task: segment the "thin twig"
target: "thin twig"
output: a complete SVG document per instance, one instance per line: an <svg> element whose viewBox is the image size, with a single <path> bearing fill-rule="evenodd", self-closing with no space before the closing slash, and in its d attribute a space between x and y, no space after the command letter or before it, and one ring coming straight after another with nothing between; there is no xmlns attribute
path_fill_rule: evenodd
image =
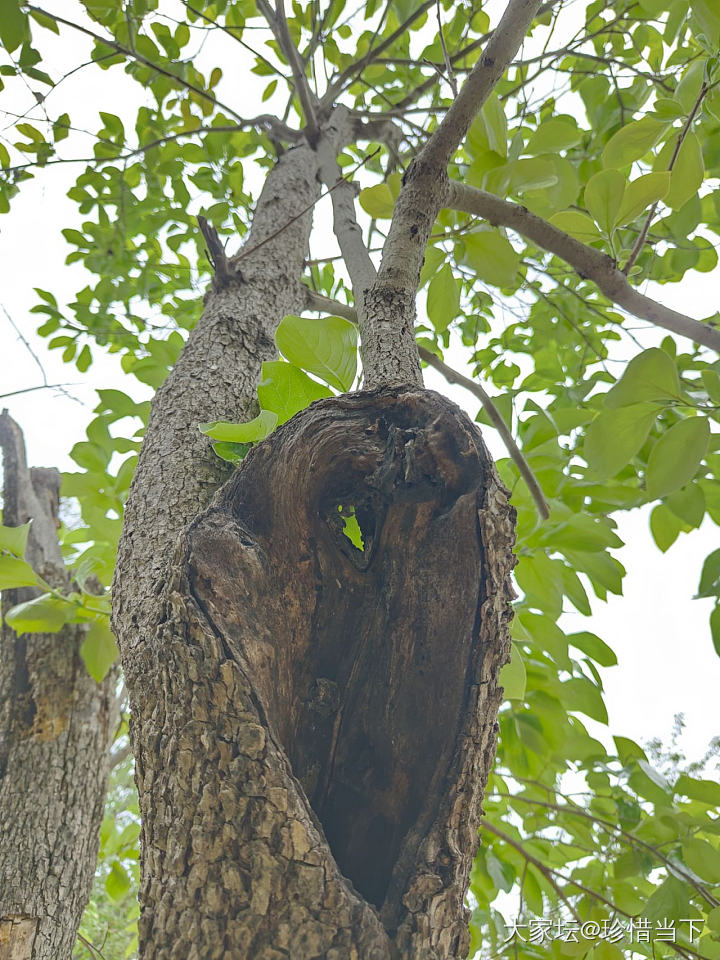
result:
<svg viewBox="0 0 720 960"><path fill-rule="evenodd" d="M452 63L449 56L444 37L441 13L440 0L436 0L436 12L438 24L439 35L446 73L446 77L455 98L458 96L458 85L453 70Z"/></svg>
<svg viewBox="0 0 720 960"><path fill-rule="evenodd" d="M179 85L211 103L217 108L222 109L242 123L246 121L234 110L220 101L207 91L185 80L180 76L167 69L162 67L136 52L131 50L113 39L98 34L86 27L65 18L55 13L30 4L27 8L32 12L36 12L49 18L57 23L62 24L88 36L128 58L144 65L161 75L170 79Z"/></svg>
<svg viewBox="0 0 720 960"><path fill-rule="evenodd" d="M550 514L550 510L538 481L494 402L479 384L451 368L429 350L419 346L418 350L422 360L435 369L450 383L460 385L470 392L479 400L493 425L497 429L504 444L525 482L541 517L546 521Z"/></svg>
<svg viewBox="0 0 720 960"><path fill-rule="evenodd" d="M667 170L672 172L683 144L690 130L695 117L709 89L708 83L703 83L697 99L679 135ZM650 228L660 201L656 201L650 208L642 230L637 238L622 272L627 276L639 257L645 244Z"/></svg>

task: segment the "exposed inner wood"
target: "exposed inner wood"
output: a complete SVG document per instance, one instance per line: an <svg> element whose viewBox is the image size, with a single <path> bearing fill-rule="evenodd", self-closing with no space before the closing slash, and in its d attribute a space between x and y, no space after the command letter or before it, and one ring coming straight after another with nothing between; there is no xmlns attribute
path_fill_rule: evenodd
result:
<svg viewBox="0 0 720 960"><path fill-rule="evenodd" d="M486 538L478 517L490 490L502 490L478 430L460 410L440 395L416 389L384 389L318 402L256 448L189 533L188 573L193 595L234 658L246 668L269 729L287 755L343 873L381 913L386 930L396 930L405 910L401 902L423 841L467 765L468 737L477 735L486 643L481 642L483 611L496 600L487 596ZM492 643L491 660L507 658L507 631ZM500 618L508 620L506 583L501 582ZM347 532L356 523L362 535L362 547L355 546ZM500 548L510 554L505 529Z"/></svg>

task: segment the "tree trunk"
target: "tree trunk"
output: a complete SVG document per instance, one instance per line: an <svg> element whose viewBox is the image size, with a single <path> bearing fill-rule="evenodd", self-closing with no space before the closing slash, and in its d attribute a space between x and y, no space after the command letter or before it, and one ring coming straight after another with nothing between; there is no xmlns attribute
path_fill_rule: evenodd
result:
<svg viewBox="0 0 720 960"><path fill-rule="evenodd" d="M513 511L475 426L453 403L414 384L363 392L312 404L253 451L230 479L196 426L204 420L248 418L261 361L273 356L272 333L284 314L301 310L305 300L299 282L310 228L309 208L318 194L318 157L308 145L287 152L270 174L260 197L251 236L233 266L242 269L209 291L204 314L171 376L158 394L128 503L114 589L115 625L131 698L133 739L143 824L140 940L142 958L330 959L464 958L468 944L464 897L475 849L482 791L494 754L499 667L507 658ZM354 515L363 534L362 550L343 531L347 516Z"/></svg>
<svg viewBox="0 0 720 960"><path fill-rule="evenodd" d="M119 720L115 692L118 672L114 671L99 685L88 674L79 652L82 636L78 626L67 626L57 634L17 635L3 624L0 634L0 956L12 960L69 960L95 870L106 789L110 746ZM57 539L57 516L60 475L56 470L27 468L22 432L6 413L0 417L0 440L4 454L3 523L14 527L32 520L27 553L28 562L53 586L64 591L69 586ZM4 593L4 609L39 595L37 587Z"/></svg>

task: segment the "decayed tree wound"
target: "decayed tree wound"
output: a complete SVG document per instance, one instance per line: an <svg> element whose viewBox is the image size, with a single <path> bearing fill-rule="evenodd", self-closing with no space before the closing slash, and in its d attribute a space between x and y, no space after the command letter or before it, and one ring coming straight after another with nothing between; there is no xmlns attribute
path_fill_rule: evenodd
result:
<svg viewBox="0 0 720 960"><path fill-rule="evenodd" d="M171 848L200 843L200 828L181 840L170 822L178 813L156 807L167 763L186 765L190 781L198 757L182 756L202 743L210 761L220 762L217 785L197 783L193 805L218 806L224 824L215 854L205 851L206 866L198 874L196 851L172 851L199 887L222 875L225 892L217 895L227 903L228 877L234 869L246 927L225 944L290 948L293 957L334 956L352 944L360 956L389 956L390 940L413 956L465 956L466 917L461 903L477 842L480 797L495 744L496 676L509 654L510 583L514 515L476 426L445 397L415 388L380 389L313 403L252 451L209 508L193 523L177 554L168 605L168 629L176 638L178 621L186 620L185 651L171 647L195 665L189 673L201 691L178 693L181 682L170 655L161 669L164 702L183 699L171 712L182 715L183 729L165 737L171 749L156 761L151 738L137 768L141 788L154 816L145 816L145 829L154 834L161 857L171 857ZM304 947L299 941L316 897L318 910L341 897L355 915L342 910L331 922L348 924L347 932L316 930ZM344 526L353 515L362 533L361 548L352 542ZM151 884L161 863L153 862L153 836L145 836ZM307 891L298 891L298 870L305 870ZM221 858L237 860L217 871L212 867ZM158 767L156 775L145 770L145 762Z"/></svg>

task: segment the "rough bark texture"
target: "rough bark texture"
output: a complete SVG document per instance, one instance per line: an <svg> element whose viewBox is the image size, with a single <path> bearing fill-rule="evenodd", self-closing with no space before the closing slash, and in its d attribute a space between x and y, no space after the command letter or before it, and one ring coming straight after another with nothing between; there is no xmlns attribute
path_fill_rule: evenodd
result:
<svg viewBox="0 0 720 960"><path fill-rule="evenodd" d="M452 403L431 392L386 390L316 403L258 447L181 540L165 589L165 623L136 666L146 679L134 707L139 749L137 770L144 815L143 957L332 958L465 958L468 943L463 899L476 846L481 794L495 748L494 720L501 695L494 680L508 653L512 513L476 427ZM365 538L362 551L346 538L340 508L353 508Z"/></svg>
<svg viewBox="0 0 720 960"><path fill-rule="evenodd" d="M106 788L109 748L119 719L114 691L118 676L113 672L100 686L88 675L79 653L82 635L77 627L67 627L57 634L17 635L3 624L0 634L0 957L16 960L69 960L83 910L88 898L95 869ZM14 527L32 520L27 553L28 562L52 585L63 590L69 585L57 540L57 515L60 474L54 470L27 468L21 429L4 413L0 419L0 438L4 454L3 524ZM38 595L37 587L3 593L3 609Z"/></svg>
<svg viewBox="0 0 720 960"><path fill-rule="evenodd" d="M255 390L263 361L276 357L272 334L284 315L302 310L305 295L299 281L305 257L312 216L311 207L319 192L316 155L306 144L287 151L268 175L235 278L214 286L206 296L205 310L171 374L153 399L151 418L126 507L123 537L119 548L114 591L114 622L126 670L132 671L128 650L142 641L157 619L156 585L162 577L180 530L204 508L229 473L229 466L214 455L210 441L197 430L200 423L216 419L243 421L255 415ZM269 242L263 242L285 224L285 228Z"/></svg>

